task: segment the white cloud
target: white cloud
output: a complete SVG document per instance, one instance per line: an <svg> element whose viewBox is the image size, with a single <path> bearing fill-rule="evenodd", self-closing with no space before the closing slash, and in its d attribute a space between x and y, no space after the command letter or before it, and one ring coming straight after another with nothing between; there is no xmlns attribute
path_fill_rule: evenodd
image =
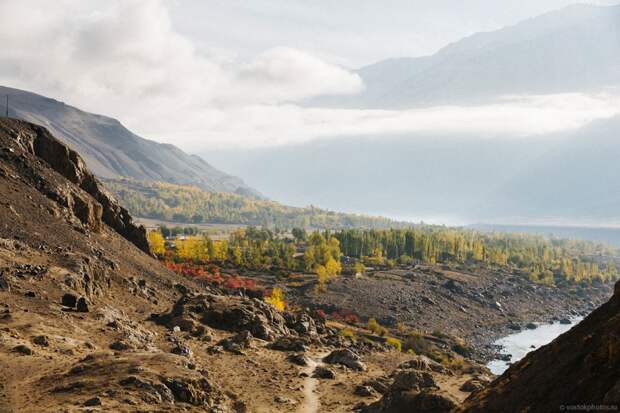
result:
<svg viewBox="0 0 620 413"><path fill-rule="evenodd" d="M496 134L514 136L553 132L579 127L594 119L612 116L618 112L618 99L611 96L559 95L508 98L496 104L476 107L438 107L400 111L303 108L294 104L298 100L321 94L349 94L359 92L363 87L361 79L355 74L300 50L284 47L270 49L248 61L240 61L227 51L218 51L208 55L198 52L191 41L174 30L164 0L112 0L104 2L92 0L23 0L0 2L0 84L31 90L70 103L83 109L116 117L136 132L148 138L177 144L192 152L215 146L257 146L306 141L314 138L369 134L379 135L414 132L446 132Z"/></svg>
<svg viewBox="0 0 620 413"><path fill-rule="evenodd" d="M252 61L225 63L220 59L198 53L191 42L174 31L164 2L159 0L114 0L105 2L76 0L47 1L43 0L16 1L0 3L0 83L7 85L29 89L70 102L85 109L112 115L126 121L139 130L145 130L153 118L166 117L155 123L176 124L195 117L214 116L213 121L217 121L220 109L250 105L290 102L320 94L343 94L359 92L363 86L359 76L298 50L290 48L276 48L265 52Z"/></svg>
<svg viewBox="0 0 620 413"><path fill-rule="evenodd" d="M558 94L556 95L508 97L502 102L479 106L442 106L399 111L304 108L294 105L256 105L234 108L219 112L218 116L207 116L184 125L184 129L175 131L182 142L192 142L200 148L236 146L264 146L303 142L318 138L333 139L344 136L386 136L391 134L426 133L435 135L450 134L469 136L474 134L480 137L513 139L527 136L548 134L576 129L598 119L608 118L620 114L620 97L613 95ZM202 136L201 140L196 140L195 136Z"/></svg>

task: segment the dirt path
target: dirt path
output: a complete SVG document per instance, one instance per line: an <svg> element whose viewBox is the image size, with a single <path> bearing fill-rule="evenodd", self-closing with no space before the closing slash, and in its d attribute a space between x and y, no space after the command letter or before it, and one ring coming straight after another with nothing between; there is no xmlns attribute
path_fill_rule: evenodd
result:
<svg viewBox="0 0 620 413"><path fill-rule="evenodd" d="M5 387L7 382L6 377L4 374L0 373L0 413L11 413L14 411L13 410L10 406L9 400L6 391Z"/></svg>
<svg viewBox="0 0 620 413"><path fill-rule="evenodd" d="M303 392L304 398L299 409L299 413L316 413L319 411L320 403L320 398L316 391L318 383L318 379L313 376L315 368L324 365L322 359L330 353L324 352L309 357L308 366L302 371L307 374L307 376L304 381L303 388Z"/></svg>

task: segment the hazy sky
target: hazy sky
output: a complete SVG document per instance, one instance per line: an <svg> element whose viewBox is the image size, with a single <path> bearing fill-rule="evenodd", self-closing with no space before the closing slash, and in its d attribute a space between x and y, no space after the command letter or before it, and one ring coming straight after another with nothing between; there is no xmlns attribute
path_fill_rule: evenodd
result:
<svg viewBox="0 0 620 413"><path fill-rule="evenodd" d="M595 118L610 116L619 110L618 99L610 96L528 96L489 106L424 108L404 111L372 110L345 110L301 107L296 102L321 94L357 94L365 88L362 80L352 69L388 57L430 54L449 42L479 31L492 30L575 2L564 0L522 0L518 2L490 0L447 1L391 0L250 0L0 0L0 84L29 90L67 102L82 109L115 117L135 132L147 138L173 143L193 153L214 147L263 146L360 133L384 134L443 129L447 132L468 126L469 131L486 130L502 135L527 135L577 127ZM615 4L618 0L590 2L601 5Z"/></svg>
<svg viewBox="0 0 620 413"><path fill-rule="evenodd" d="M517 1L493 0L257 0L179 0L169 4L173 23L179 32L191 38L200 49L231 52L242 58L250 58L268 49L284 45L304 50L350 68L355 68L391 57L410 57L431 54L447 44L477 32L495 30L544 13L577 3L604 5L618 4L618 0L579 1L569 0L523 0Z"/></svg>

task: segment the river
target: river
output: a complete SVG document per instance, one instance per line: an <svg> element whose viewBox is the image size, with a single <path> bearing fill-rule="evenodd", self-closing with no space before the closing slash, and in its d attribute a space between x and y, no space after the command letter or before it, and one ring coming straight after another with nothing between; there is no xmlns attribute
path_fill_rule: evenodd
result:
<svg viewBox="0 0 620 413"><path fill-rule="evenodd" d="M502 347L501 354L508 354L512 356L510 361L494 360L488 363L487 366L494 374L500 375L509 367L510 363L516 362L532 351L551 342L557 337L571 328L583 318L575 318L571 320L571 324L562 324L558 322L551 324L538 324L537 329L527 329L502 338L493 343Z"/></svg>

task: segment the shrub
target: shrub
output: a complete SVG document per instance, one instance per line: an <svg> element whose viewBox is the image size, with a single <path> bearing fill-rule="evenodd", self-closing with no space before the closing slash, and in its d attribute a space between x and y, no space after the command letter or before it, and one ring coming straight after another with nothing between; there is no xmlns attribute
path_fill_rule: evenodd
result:
<svg viewBox="0 0 620 413"><path fill-rule="evenodd" d="M402 342L398 339L391 337L387 337L386 342L389 345L393 347L400 352L401 350L402 352Z"/></svg>
<svg viewBox="0 0 620 413"><path fill-rule="evenodd" d="M357 339L356 334L349 328L344 328L338 333L342 336L346 338L348 338L355 342Z"/></svg>
<svg viewBox="0 0 620 413"><path fill-rule="evenodd" d="M358 274L362 275L364 274L366 269L363 263L359 262L356 262L354 266L354 271L356 275Z"/></svg>
<svg viewBox="0 0 620 413"><path fill-rule="evenodd" d="M382 336L386 335L388 331L377 322L375 318L370 318L367 325L368 329L377 335Z"/></svg>
<svg viewBox="0 0 620 413"><path fill-rule="evenodd" d="M269 296L265 297L265 302L269 303L279 311L284 311L286 304L283 291L279 288L273 288Z"/></svg>
<svg viewBox="0 0 620 413"><path fill-rule="evenodd" d="M413 333L406 338L403 344L403 348L405 351L412 350L417 354L427 354L431 351L432 345L424 337L417 333Z"/></svg>

